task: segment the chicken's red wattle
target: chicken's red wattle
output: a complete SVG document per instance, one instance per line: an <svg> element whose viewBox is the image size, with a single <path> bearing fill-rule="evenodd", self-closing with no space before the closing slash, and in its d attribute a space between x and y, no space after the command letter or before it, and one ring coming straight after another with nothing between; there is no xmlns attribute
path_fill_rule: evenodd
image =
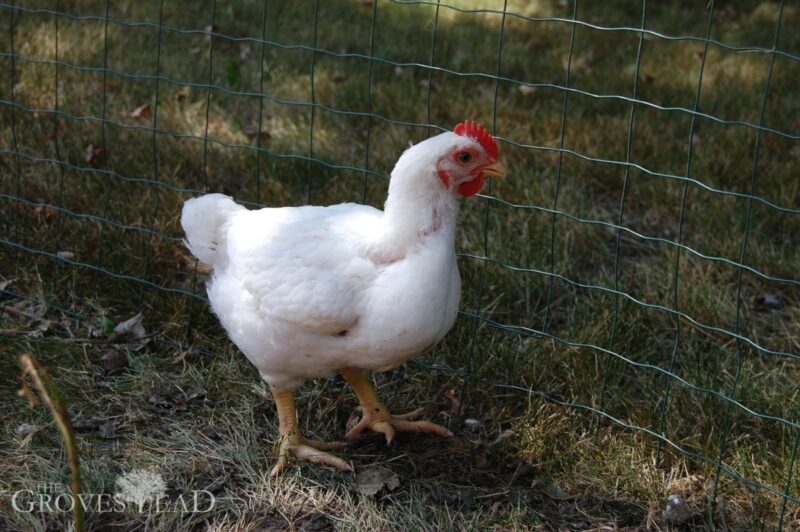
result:
<svg viewBox="0 0 800 532"><path fill-rule="evenodd" d="M484 176L479 176L474 179L470 181L465 182L458 185L457 190L462 196L472 196L478 193L482 188L484 181Z"/></svg>

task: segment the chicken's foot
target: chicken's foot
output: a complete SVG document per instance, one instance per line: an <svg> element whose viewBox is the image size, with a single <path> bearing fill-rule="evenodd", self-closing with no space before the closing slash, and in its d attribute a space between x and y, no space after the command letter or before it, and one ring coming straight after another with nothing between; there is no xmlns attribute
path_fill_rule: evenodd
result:
<svg viewBox="0 0 800 532"><path fill-rule="evenodd" d="M453 433L443 426L427 421L411 421L423 414L424 409L420 408L409 413L398 415L392 415L377 395L365 371L357 368L344 368L339 371L354 390L359 400L362 412L362 418L353 428L348 431L346 438L351 439L367 429L384 434L388 445L392 442L397 432L421 432L432 433L444 437L452 437Z"/></svg>
<svg viewBox="0 0 800 532"><path fill-rule="evenodd" d="M290 455L298 459L331 466L344 471L352 471L352 467L342 459L323 451L329 449L341 449L346 444L339 442L324 442L319 440L304 438L297 423L296 408L293 391L281 391L271 388L276 404L279 420L279 428L280 440L277 464L273 468L270 474L274 477L278 475L285 469Z"/></svg>

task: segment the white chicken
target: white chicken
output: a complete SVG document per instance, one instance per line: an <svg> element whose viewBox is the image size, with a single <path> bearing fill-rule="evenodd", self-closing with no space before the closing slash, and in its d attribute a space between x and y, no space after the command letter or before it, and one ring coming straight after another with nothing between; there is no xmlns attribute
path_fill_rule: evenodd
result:
<svg viewBox="0 0 800 532"><path fill-rule="evenodd" d="M342 444L306 439L298 427L293 392L305 379L332 376L338 369L357 394L363 417L347 434L348 440L366 429L382 433L390 443L398 431L416 431L453 436L445 427L425 421L412 421L422 409L403 415L392 415L377 396L366 371L386 371L436 345L453 326L459 306L460 280L454 247L458 196L470 196L479 192L486 178L506 175L491 135L478 124L467 120L452 131L439 134L405 150L393 169L384 211L358 204L272 208L249 211L223 194L210 194L188 200L183 207L181 221L191 253L214 270L206 286L211 306L229 335L269 385L276 402L281 440L279 459L271 474L280 474L290 456L351 471L349 463L323 450L341 448Z"/></svg>

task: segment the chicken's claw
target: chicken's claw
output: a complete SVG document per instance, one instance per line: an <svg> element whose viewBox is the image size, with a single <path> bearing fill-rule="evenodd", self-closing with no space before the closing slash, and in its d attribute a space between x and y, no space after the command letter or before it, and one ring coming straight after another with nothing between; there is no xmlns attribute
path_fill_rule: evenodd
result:
<svg viewBox="0 0 800 532"><path fill-rule="evenodd" d="M271 476L275 477L282 473L286 467L290 455L300 460L308 461L313 463L331 466L342 471L353 471L352 466L342 459L323 451L329 449L340 449L347 445L342 442L325 442L318 440L310 439L297 435L283 437L279 447L278 460L276 464L271 471Z"/></svg>
<svg viewBox="0 0 800 532"><path fill-rule="evenodd" d="M410 421L421 416L424 412L424 408L419 408L409 413L397 415L391 415L388 410L382 404L369 408L362 408L362 419L347 432L346 439L351 440L367 429L384 434L387 444L391 444L395 437L397 432L422 432L435 434L442 437L452 437L453 433L445 427L428 421Z"/></svg>

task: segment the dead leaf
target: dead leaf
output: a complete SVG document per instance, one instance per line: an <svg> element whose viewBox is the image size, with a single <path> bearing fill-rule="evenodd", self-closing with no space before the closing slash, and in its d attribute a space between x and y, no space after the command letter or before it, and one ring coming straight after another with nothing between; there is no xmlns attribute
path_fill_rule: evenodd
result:
<svg viewBox="0 0 800 532"><path fill-rule="evenodd" d="M35 322L44 321L48 321L38 314L36 309L31 305L24 301L0 307L4 313L7 313L18 317L27 319Z"/></svg>
<svg viewBox="0 0 800 532"><path fill-rule="evenodd" d="M461 402L455 389L449 388L443 392L443 396L445 400L449 405L449 411L451 415L455 416L459 416L461 411Z"/></svg>
<svg viewBox="0 0 800 532"><path fill-rule="evenodd" d="M20 301L17 306L11 305L4 306L2 311L16 316L26 318L36 323L33 329L27 331L26 335L30 337L37 338L41 337L50 330L54 323L44 317L45 309L41 304L31 304L24 301ZM18 308L18 306L23 306L23 308Z"/></svg>
<svg viewBox="0 0 800 532"><path fill-rule="evenodd" d="M346 80L346 76L340 73L337 73L331 76L331 80L335 83L340 83Z"/></svg>
<svg viewBox="0 0 800 532"><path fill-rule="evenodd" d="M95 417L88 418L81 418L74 420L72 424L75 431L89 431L98 430L101 425L106 422L103 419Z"/></svg>
<svg viewBox="0 0 800 532"><path fill-rule="evenodd" d="M492 446L497 444L509 438L514 435L515 435L514 431L513 431L509 429L504 431L499 434L498 435L496 439L491 443Z"/></svg>
<svg viewBox="0 0 800 532"><path fill-rule="evenodd" d="M140 337L145 335L145 331L142 325L143 316L141 312L133 317L118 324L114 327L114 333L119 336L129 334L133 335L135 337Z"/></svg>
<svg viewBox="0 0 800 532"><path fill-rule="evenodd" d="M299 525L297 529L302 532L318 532L331 530L335 529L334 524L330 517L322 512L315 512L309 517L300 521Z"/></svg>
<svg viewBox="0 0 800 532"><path fill-rule="evenodd" d="M187 349L181 349L177 351L175 355L173 355L173 359L172 364L178 364L187 361L187 359L192 358L195 354L194 348L191 346Z"/></svg>
<svg viewBox="0 0 800 532"><path fill-rule="evenodd" d="M187 99L190 94L191 90L191 86L184 86L176 91L175 93L175 97L176 101L180 102L186 99Z"/></svg>
<svg viewBox="0 0 800 532"><path fill-rule="evenodd" d="M171 410L174 406L172 402L167 397L157 394L152 394L147 401L154 409L161 410Z"/></svg>
<svg viewBox="0 0 800 532"><path fill-rule="evenodd" d="M142 324L143 316L141 312L133 317L118 324L114 327L112 335L107 339L111 343L127 343L140 342L146 339L146 332Z"/></svg>
<svg viewBox="0 0 800 532"><path fill-rule="evenodd" d="M374 466L359 473L355 478L351 485L352 490L363 495L374 496L384 488L391 491L400 486L400 479L394 472L387 468L382 466Z"/></svg>
<svg viewBox="0 0 800 532"><path fill-rule="evenodd" d="M201 404L205 404L207 396L207 390L201 386L197 384L190 392L187 396L187 402L192 403Z"/></svg>
<svg viewBox="0 0 800 532"><path fill-rule="evenodd" d="M101 438L106 439L112 439L116 437L116 429L119 425L118 421L114 419L105 419L97 417L92 417L88 418L82 418L76 419L73 423L73 430L81 432L91 432L96 431Z"/></svg>
<svg viewBox="0 0 800 532"><path fill-rule="evenodd" d="M143 104L130 113L130 117L141 118L149 118L151 114L151 109L150 104Z"/></svg>
<svg viewBox="0 0 800 532"><path fill-rule="evenodd" d="M86 162L93 166L99 166L101 162L103 152L102 148L98 147L93 144L89 144L85 147L84 154L84 158Z"/></svg>
<svg viewBox="0 0 800 532"><path fill-rule="evenodd" d="M113 376L122 373L128 366L128 357L124 352L112 347L106 351L102 358L104 372L106 376Z"/></svg>
<svg viewBox="0 0 800 532"><path fill-rule="evenodd" d="M571 495L565 492L559 485L551 481L547 481L544 485L542 489L545 495L552 499L564 501L569 500L576 498L576 495Z"/></svg>

